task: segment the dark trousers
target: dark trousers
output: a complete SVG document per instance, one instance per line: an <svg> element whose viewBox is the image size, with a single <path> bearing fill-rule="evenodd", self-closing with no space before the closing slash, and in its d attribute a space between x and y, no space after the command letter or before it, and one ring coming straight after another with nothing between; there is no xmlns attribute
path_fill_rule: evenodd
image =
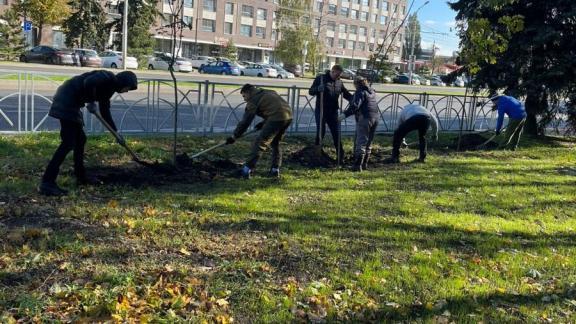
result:
<svg viewBox="0 0 576 324"><path fill-rule="evenodd" d="M420 155L420 159L426 159L426 145L427 145L425 136L431 123L431 117L426 115L417 115L410 118L404 122L398 127L394 133L393 140L393 146L392 157L399 157L400 153L400 146L405 136L409 133L414 130L418 130L419 142Z"/></svg>
<svg viewBox="0 0 576 324"><path fill-rule="evenodd" d="M271 168L280 168L282 161L282 153L280 145L286 131L293 120L280 121L266 121L262 128L258 136L253 143L250 155L246 164L250 169L254 169L263 152L269 147L272 146L272 159Z"/></svg>
<svg viewBox="0 0 576 324"><path fill-rule="evenodd" d="M376 129L378 125L378 119L371 119L360 115L357 119L355 141L354 156L361 156L366 154L370 155L371 151L371 146L375 135Z"/></svg>
<svg viewBox="0 0 576 324"><path fill-rule="evenodd" d="M340 124L338 120L338 115L337 111L333 112L324 111L322 125L320 122L320 109L315 109L315 117L317 130L316 135L316 145L320 145L321 139L323 140L326 133L326 128L328 127L332 136L335 148L339 155L343 155L343 147L340 141ZM320 132L320 124L322 127Z"/></svg>
<svg viewBox="0 0 576 324"><path fill-rule="evenodd" d="M58 175L60 167L63 162L70 151L74 151L73 155L74 163L74 172L77 178L85 177L85 171L83 159L84 157L84 149L86 141L86 136L83 129L83 125L79 123L64 120L60 120L61 126L60 134L61 142L49 163L42 178L42 182L54 183Z"/></svg>

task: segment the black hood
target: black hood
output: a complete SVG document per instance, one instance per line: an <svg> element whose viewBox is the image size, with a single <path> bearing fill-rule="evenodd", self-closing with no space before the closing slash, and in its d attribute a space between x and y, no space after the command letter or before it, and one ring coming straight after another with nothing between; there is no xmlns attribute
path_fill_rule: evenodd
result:
<svg viewBox="0 0 576 324"><path fill-rule="evenodd" d="M129 71L124 71L117 74L116 75L117 86L117 90L120 90L126 87L128 87L130 91L131 90L136 90L138 86L138 81L136 76L133 72Z"/></svg>

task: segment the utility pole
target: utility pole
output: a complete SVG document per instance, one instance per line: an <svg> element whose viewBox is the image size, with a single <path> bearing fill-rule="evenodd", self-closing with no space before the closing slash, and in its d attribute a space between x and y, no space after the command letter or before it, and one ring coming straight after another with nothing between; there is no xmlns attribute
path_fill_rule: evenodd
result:
<svg viewBox="0 0 576 324"><path fill-rule="evenodd" d="M122 51L122 70L126 70L127 53L128 41L128 0L124 0L123 16L123 20Z"/></svg>
<svg viewBox="0 0 576 324"><path fill-rule="evenodd" d="M198 22L199 16L198 18L199 12L199 1L195 1L196 12L195 17L195 30L194 49L194 54L196 57L197 59L198 53ZM237 10L239 9L237 8L236 8Z"/></svg>
<svg viewBox="0 0 576 324"><path fill-rule="evenodd" d="M411 86L412 82L413 72L415 60L414 55L414 38L415 30L414 32L415 24L414 22L411 29L411 53L409 59L409 83ZM418 11L429 3L429 1L427 1L422 5L414 12L414 15L417 19L417 15Z"/></svg>

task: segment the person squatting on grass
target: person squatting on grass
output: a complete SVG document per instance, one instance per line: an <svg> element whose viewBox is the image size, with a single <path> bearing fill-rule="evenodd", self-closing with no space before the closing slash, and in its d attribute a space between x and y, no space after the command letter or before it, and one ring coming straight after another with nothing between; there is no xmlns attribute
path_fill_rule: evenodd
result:
<svg viewBox="0 0 576 324"><path fill-rule="evenodd" d="M352 99L352 94L345 88L343 82L339 79L344 69L339 65L334 65L330 71L316 77L312 85L309 90L309 95L316 96L315 113L315 117L317 130L315 144L320 145L321 140L325 136L327 124L333 139L334 145L338 155L339 162L343 161L344 153L342 144L340 141L340 124L338 120L339 110L339 100L341 93L348 102ZM321 94L323 94L323 105L321 106Z"/></svg>
<svg viewBox="0 0 576 324"><path fill-rule="evenodd" d="M508 124L505 132L503 141L499 145L500 148L507 148L509 145L513 151L517 149L526 120L527 115L523 104L515 98L510 96L493 94L489 97L493 104L492 110L498 110L498 116L496 128L496 135L500 134L503 123L504 115L508 115Z"/></svg>
<svg viewBox="0 0 576 324"><path fill-rule="evenodd" d="M110 99L116 92L121 93L137 89L137 77L133 72L127 71L121 72L115 75L111 72L103 70L96 70L73 77L62 84L57 90L49 112L50 116L60 120L61 128L60 132L61 142L47 166L38 189L40 194L51 196L67 195L67 191L59 187L56 182L60 167L69 152L73 150L74 170L78 185L95 184L97 180L86 175L84 164L84 149L86 141L86 136L83 129L84 125L82 109L86 103L87 108L92 114L96 112L96 102L98 102L100 113L105 121L109 123L114 130L116 129L110 110ZM125 142L121 136L119 142Z"/></svg>
<svg viewBox="0 0 576 324"><path fill-rule="evenodd" d="M380 116L376 95L374 89L369 88L368 83L366 78L360 76L355 78L354 83L356 90L348 108L339 118L339 122L344 119L355 114L356 122L356 129L354 151L354 162L352 170L360 172L367 169L367 165L371 154L371 147Z"/></svg>
<svg viewBox="0 0 576 324"><path fill-rule="evenodd" d="M393 137L393 148L391 157L384 160L384 163L390 164L393 163L399 163L400 149L401 144L405 136L413 130L418 130L419 144L419 158L415 161L420 162L424 162L427 154L427 143L425 137L430 127L432 127L432 137L435 142L438 138L438 122L435 116L424 107L417 104L410 104L403 107L398 123L398 127L395 131Z"/></svg>
<svg viewBox="0 0 576 324"><path fill-rule="evenodd" d="M282 153L280 144L286 132L292 121L292 113L289 104L275 91L258 88L250 84L245 84L241 89L241 94L247 103L243 117L234 130L233 135L226 140L227 144L231 144L245 132L255 117L256 115L264 119L254 127L262 130L253 142L251 151L248 159L241 171L243 177L249 179L263 151L272 145L272 161L269 175L278 178L280 175L280 169L282 161Z"/></svg>

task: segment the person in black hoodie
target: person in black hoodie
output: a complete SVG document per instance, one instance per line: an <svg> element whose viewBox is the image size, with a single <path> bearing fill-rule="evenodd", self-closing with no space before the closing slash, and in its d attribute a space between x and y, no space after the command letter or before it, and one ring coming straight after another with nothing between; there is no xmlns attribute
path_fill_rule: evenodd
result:
<svg viewBox="0 0 576 324"><path fill-rule="evenodd" d="M369 88L368 83L366 78L360 76L355 78L354 83L356 90L348 108L339 118L339 122L348 116L355 115L357 124L356 129L353 171L359 171L366 170L371 151L371 145L373 141L376 129L378 125L380 113L374 89Z"/></svg>
<svg viewBox="0 0 576 324"><path fill-rule="evenodd" d="M330 71L316 77L312 85L309 90L309 94L317 97L315 109L315 117L317 129L316 138L316 145L320 145L321 140L326 134L326 124L330 130L336 150L338 153L338 159L342 161L344 154L343 148L340 142L340 125L338 121L339 109L339 100L341 93L346 100L350 101L353 95L344 87L343 82L339 79L344 69L339 65L334 65ZM323 93L323 107L321 108L320 94Z"/></svg>
<svg viewBox="0 0 576 324"><path fill-rule="evenodd" d="M103 70L96 70L73 77L62 84L57 90L50 109L49 115L60 120L61 128L60 132L61 142L49 163L45 171L38 189L40 194L51 196L59 196L66 195L67 191L59 187L56 182L60 167L69 152L74 150L74 172L78 185L93 184L98 180L87 176L84 164L84 148L86 141L86 136L84 130L83 114L81 109L86 104L87 110L95 114L98 104L100 113L105 121L115 130L117 129L110 112L110 100L114 93L122 93L137 89L137 76L132 72L126 71L116 74ZM124 144L124 139L120 137L119 142Z"/></svg>

